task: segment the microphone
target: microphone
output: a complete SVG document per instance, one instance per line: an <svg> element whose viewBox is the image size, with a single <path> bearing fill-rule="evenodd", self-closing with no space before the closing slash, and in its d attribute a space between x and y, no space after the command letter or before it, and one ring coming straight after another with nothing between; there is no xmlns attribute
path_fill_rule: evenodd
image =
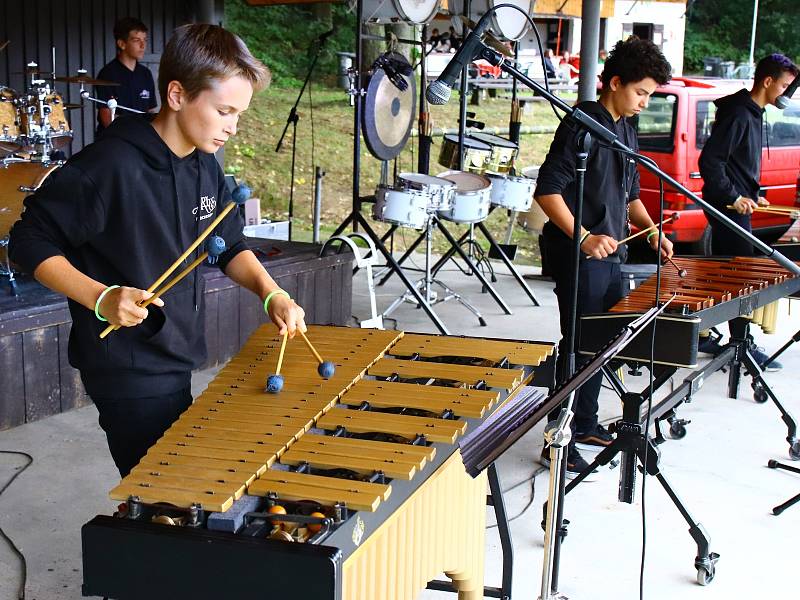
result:
<svg viewBox="0 0 800 600"><path fill-rule="evenodd" d="M111 115L111 121L113 121L115 117L115 112L118 104L116 100L117 99L112 98L108 100L107 99L106 104L110 111Z"/></svg>
<svg viewBox="0 0 800 600"><path fill-rule="evenodd" d="M775 105L780 109L783 110L789 107L792 97L800 84L800 75L798 75L787 88L782 95L778 96L775 101Z"/></svg>
<svg viewBox="0 0 800 600"><path fill-rule="evenodd" d="M478 22L474 29L468 35L451 60L436 80L430 84L426 92L426 98L432 105L442 105L448 102L454 84L464 67L473 61L482 45L481 38L484 31L488 26L493 10L489 10Z"/></svg>

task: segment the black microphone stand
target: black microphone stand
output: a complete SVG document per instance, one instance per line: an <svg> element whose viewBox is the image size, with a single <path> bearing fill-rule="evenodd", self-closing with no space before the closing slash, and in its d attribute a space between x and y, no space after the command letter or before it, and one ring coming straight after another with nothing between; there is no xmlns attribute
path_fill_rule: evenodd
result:
<svg viewBox="0 0 800 600"><path fill-rule="evenodd" d="M328 37L333 31L332 30L317 37L315 41L315 53L306 75L304 82L294 104L290 110L285 127L277 143L275 151L276 153L280 151L282 146L290 124L293 128L291 169L290 192L288 210L288 239L292 240L292 234L294 199L296 155L297 126L299 119L297 108L311 77L323 48Z"/></svg>

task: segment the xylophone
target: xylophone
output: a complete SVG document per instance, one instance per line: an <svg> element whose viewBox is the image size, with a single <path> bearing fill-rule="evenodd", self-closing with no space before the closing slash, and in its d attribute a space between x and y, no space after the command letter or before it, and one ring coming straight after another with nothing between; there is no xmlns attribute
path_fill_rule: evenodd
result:
<svg viewBox="0 0 800 600"><path fill-rule="evenodd" d="M768 333L774 332L777 315L778 300L800 290L800 279L767 258L737 257L728 259L675 258L678 268L686 271L686 277L680 277L677 269L662 267L659 304L672 299L666 314L657 319L655 350L655 363L685 367L696 367L698 332L739 317L751 316L752 322L760 325ZM654 275L611 308L609 313L581 317L580 351L584 353L594 353L634 317L655 305L656 279ZM646 330L620 354L619 358L644 362L649 361L651 336Z"/></svg>
<svg viewBox="0 0 800 600"><path fill-rule="evenodd" d="M482 598L486 489L486 474L473 479L466 474L455 441L503 402L520 394L529 383L548 388L553 384L554 344L413 334L385 331L313 326L308 331L321 355L335 363L335 373L325 381L316 374L317 362L300 343L285 345L284 388L276 394L264 391L268 375L274 372L281 341L273 326L263 325L132 471L109 494L126 505L116 516L97 516L83 527L84 594L120 598L274 598L395 600L412 599L441 571L450 577L461 598Z"/></svg>

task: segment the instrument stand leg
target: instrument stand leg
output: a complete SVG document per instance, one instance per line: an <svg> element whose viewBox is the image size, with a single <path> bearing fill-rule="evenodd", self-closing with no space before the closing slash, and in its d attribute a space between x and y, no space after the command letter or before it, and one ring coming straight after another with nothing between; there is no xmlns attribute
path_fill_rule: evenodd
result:
<svg viewBox="0 0 800 600"><path fill-rule="evenodd" d="M503 262L512 274L520 286L532 301L534 306L539 306L539 302L513 263L494 239L486 226L482 222L477 224L478 228L483 234L489 242L491 247L499 254Z"/></svg>
<svg viewBox="0 0 800 600"><path fill-rule="evenodd" d="M397 262L401 266L416 249L419 245L426 237L426 233L423 231L409 247ZM392 275L393 271L388 266L375 275L376 278L380 277L381 278L376 285L381 286L385 284ZM398 225L392 225L390 231L395 231Z"/></svg>
<svg viewBox="0 0 800 600"><path fill-rule="evenodd" d="M464 250L437 217L433 215L432 219L445 236L453 249L457 252L480 281L484 288L488 290L490 294L505 313L511 315L512 311L486 278L483 274L470 259Z"/></svg>
<svg viewBox="0 0 800 600"><path fill-rule="evenodd" d="M498 598L502 600L511 600L513 567L513 547L498 475L494 462L487 470L490 494L487 498L487 505L491 505L494 509L503 553L503 567L501 587L484 586L482 597ZM451 581L437 580L428 581L427 589L455 593L459 592Z"/></svg>
<svg viewBox="0 0 800 600"><path fill-rule="evenodd" d="M511 600L513 569L513 547L511 534L499 479L495 463L492 463L487 470L490 494L487 498L487 504L493 507L496 519L503 557L502 582L500 588L490 587L484 587L484 596L499 598L506 600Z"/></svg>
<svg viewBox="0 0 800 600"><path fill-rule="evenodd" d="M767 367L790 347L795 343L800 342L800 330L798 330L792 337L789 341L785 343L782 347L767 359L763 365L763 369Z"/></svg>
<svg viewBox="0 0 800 600"><path fill-rule="evenodd" d="M751 385L754 393L754 398L758 403L766 402L767 398L771 399L781 414L781 419L787 427L787 435L786 440L789 444L789 454L792 460L800 460L800 441L797 437L797 427L796 422L793 417L782 404L764 378L760 367L746 348L742 359L742 363L747 373L752 379ZM738 365L734 365L733 369L738 370Z"/></svg>
<svg viewBox="0 0 800 600"><path fill-rule="evenodd" d="M445 325L427 302L420 294L415 285L411 282L388 250L362 214L353 210L333 234L338 236L351 222L356 229L358 225L362 226L375 245L376 249L382 253L388 264L398 275L419 306L423 309L440 332L445 335L449 334Z"/></svg>
<svg viewBox="0 0 800 600"><path fill-rule="evenodd" d="M784 511L800 501L800 493L785 502L773 508L772 511L775 516L779 515ZM772 469L780 469L787 470L794 473L800 474L800 469L780 463L774 460L770 460L767 466Z"/></svg>
<svg viewBox="0 0 800 600"><path fill-rule="evenodd" d="M616 455L622 453L619 493L619 501L632 502L635 491L635 479L637 468L637 462L642 465L644 476L655 476L688 525L690 534L697 546L697 555L693 563L697 571L697 580L700 585L706 585L714 579L715 567L719 555L710 551L710 540L703 526L693 518L661 471L659 464L660 453L653 440L646 437L640 418L640 410L647 397L645 393L629 393L623 394L623 417L612 426L617 434L616 439L599 453L591 464L564 488L566 495L584 480L595 468L609 464ZM661 373L658 379L663 380L666 375ZM547 503L544 510L549 511Z"/></svg>
<svg viewBox="0 0 800 600"><path fill-rule="evenodd" d="M432 274L431 262L433 223L433 216L427 223L424 235L426 242L426 249L425 272L424 277L417 281L414 285L415 290L421 292L429 306L433 306L454 299L471 312L477 317L481 326L487 325L480 312L459 294L440 281L434 278ZM392 302L393 303L383 312L383 317L387 317L405 302L416 304L419 308L419 304L415 297L406 292ZM433 290L434 284L440 286L444 292L441 296Z"/></svg>

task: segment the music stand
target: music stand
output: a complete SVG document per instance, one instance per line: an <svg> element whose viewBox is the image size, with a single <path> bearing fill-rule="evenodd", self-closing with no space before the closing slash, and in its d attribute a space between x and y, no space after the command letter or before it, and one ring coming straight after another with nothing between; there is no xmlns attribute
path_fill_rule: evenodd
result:
<svg viewBox="0 0 800 600"><path fill-rule="evenodd" d="M526 433L558 406L564 406L555 425L548 428L547 439L550 445L551 458L547 516L545 530L545 559L543 565L541 599L553 598L552 581L554 563L560 516L562 510L559 490L563 476L563 456L571 436L569 424L572 418L572 406L577 390L608 363L638 335L651 324L667 305L655 307L625 326L623 330L566 380L546 399L535 393L522 394L505 404L470 434L460 440L459 445L465 469L473 478L491 465Z"/></svg>

